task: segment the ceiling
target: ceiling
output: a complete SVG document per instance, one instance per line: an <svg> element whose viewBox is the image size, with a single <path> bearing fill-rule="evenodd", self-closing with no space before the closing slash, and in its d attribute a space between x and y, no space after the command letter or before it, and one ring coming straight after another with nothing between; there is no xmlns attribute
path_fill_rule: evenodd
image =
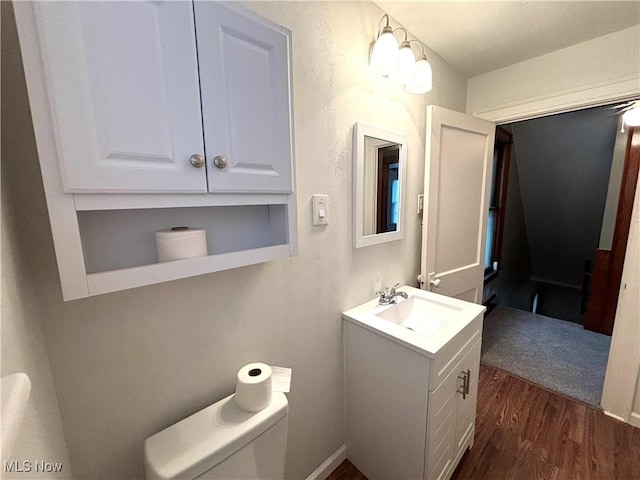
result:
<svg viewBox="0 0 640 480"><path fill-rule="evenodd" d="M378 5L392 17L391 27L398 27L398 22L467 78L510 65L639 24L640 20L640 1L464 1L409 1L375 0Z"/></svg>

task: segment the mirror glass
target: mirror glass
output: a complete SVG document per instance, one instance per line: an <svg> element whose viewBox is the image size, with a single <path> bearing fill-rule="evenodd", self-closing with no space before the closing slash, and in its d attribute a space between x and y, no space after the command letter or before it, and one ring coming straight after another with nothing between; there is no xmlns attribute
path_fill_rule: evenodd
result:
<svg viewBox="0 0 640 480"><path fill-rule="evenodd" d="M398 225L399 179L399 172L400 144L372 137L365 136L364 188L363 217L363 235L369 235L397 231Z"/></svg>
<svg viewBox="0 0 640 480"><path fill-rule="evenodd" d="M402 135L362 124L356 122L354 129L354 244L359 247L402 239L402 198L404 190L404 175L406 152L406 143Z"/></svg>

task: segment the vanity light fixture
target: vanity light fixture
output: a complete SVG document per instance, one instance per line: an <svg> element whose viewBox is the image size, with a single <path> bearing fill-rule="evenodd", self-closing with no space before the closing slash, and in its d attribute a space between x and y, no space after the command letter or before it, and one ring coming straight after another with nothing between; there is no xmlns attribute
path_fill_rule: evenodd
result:
<svg viewBox="0 0 640 480"><path fill-rule="evenodd" d="M412 78L415 62L415 58L411 49L411 45L407 38L407 33L402 27L395 30L400 30L404 33L405 37L404 41L401 42L399 47L397 61L397 67L395 71L398 83L406 83Z"/></svg>
<svg viewBox="0 0 640 480"><path fill-rule="evenodd" d="M370 59L370 70L376 74L385 77L394 82L404 84L404 88L407 93L416 94L426 93L432 89L433 83L433 76L431 67L426 57L422 43L415 40L409 40L406 30L402 27L394 29L389 25L389 16L385 13L379 22L378 36L371 50ZM419 44L421 51L417 61L411 48L411 44ZM394 34L400 30L404 35L404 39L400 44ZM383 28L383 21L387 21Z"/></svg>
<svg viewBox="0 0 640 480"><path fill-rule="evenodd" d="M433 86L433 74L431 66L428 61L422 44L412 39L411 43L415 43L419 45L421 49L421 52L414 64L411 78L406 82L404 88L407 93L414 94L419 94L426 93L432 90Z"/></svg>
<svg viewBox="0 0 640 480"><path fill-rule="evenodd" d="M384 14L380 22L379 27L378 35L370 55L370 68L372 72L382 76L389 76L395 67L397 60L399 47L398 42L394 35L393 30L389 24L389 18L388 14ZM386 25L381 29L382 22L386 17Z"/></svg>

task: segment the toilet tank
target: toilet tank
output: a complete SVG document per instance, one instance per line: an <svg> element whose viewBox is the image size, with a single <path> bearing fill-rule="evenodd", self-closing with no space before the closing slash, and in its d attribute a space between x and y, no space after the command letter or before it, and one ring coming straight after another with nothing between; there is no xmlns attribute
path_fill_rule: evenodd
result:
<svg viewBox="0 0 640 480"><path fill-rule="evenodd" d="M271 404L262 411L253 413L240 409L231 395L146 439L144 446L145 470L147 479L217 479L221 480L242 479L283 479L287 434L288 403L284 393L274 391Z"/></svg>

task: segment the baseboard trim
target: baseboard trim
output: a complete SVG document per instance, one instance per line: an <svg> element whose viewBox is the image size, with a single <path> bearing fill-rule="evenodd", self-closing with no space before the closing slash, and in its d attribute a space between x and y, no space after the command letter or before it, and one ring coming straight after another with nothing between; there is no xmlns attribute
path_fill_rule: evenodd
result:
<svg viewBox="0 0 640 480"><path fill-rule="evenodd" d="M603 409L603 413L608 416L617 420L626 423L630 423L622 417L620 416Z"/></svg>
<svg viewBox="0 0 640 480"><path fill-rule="evenodd" d="M325 480L346 458L346 445L344 444L326 460L312 473L308 476L306 480Z"/></svg>

